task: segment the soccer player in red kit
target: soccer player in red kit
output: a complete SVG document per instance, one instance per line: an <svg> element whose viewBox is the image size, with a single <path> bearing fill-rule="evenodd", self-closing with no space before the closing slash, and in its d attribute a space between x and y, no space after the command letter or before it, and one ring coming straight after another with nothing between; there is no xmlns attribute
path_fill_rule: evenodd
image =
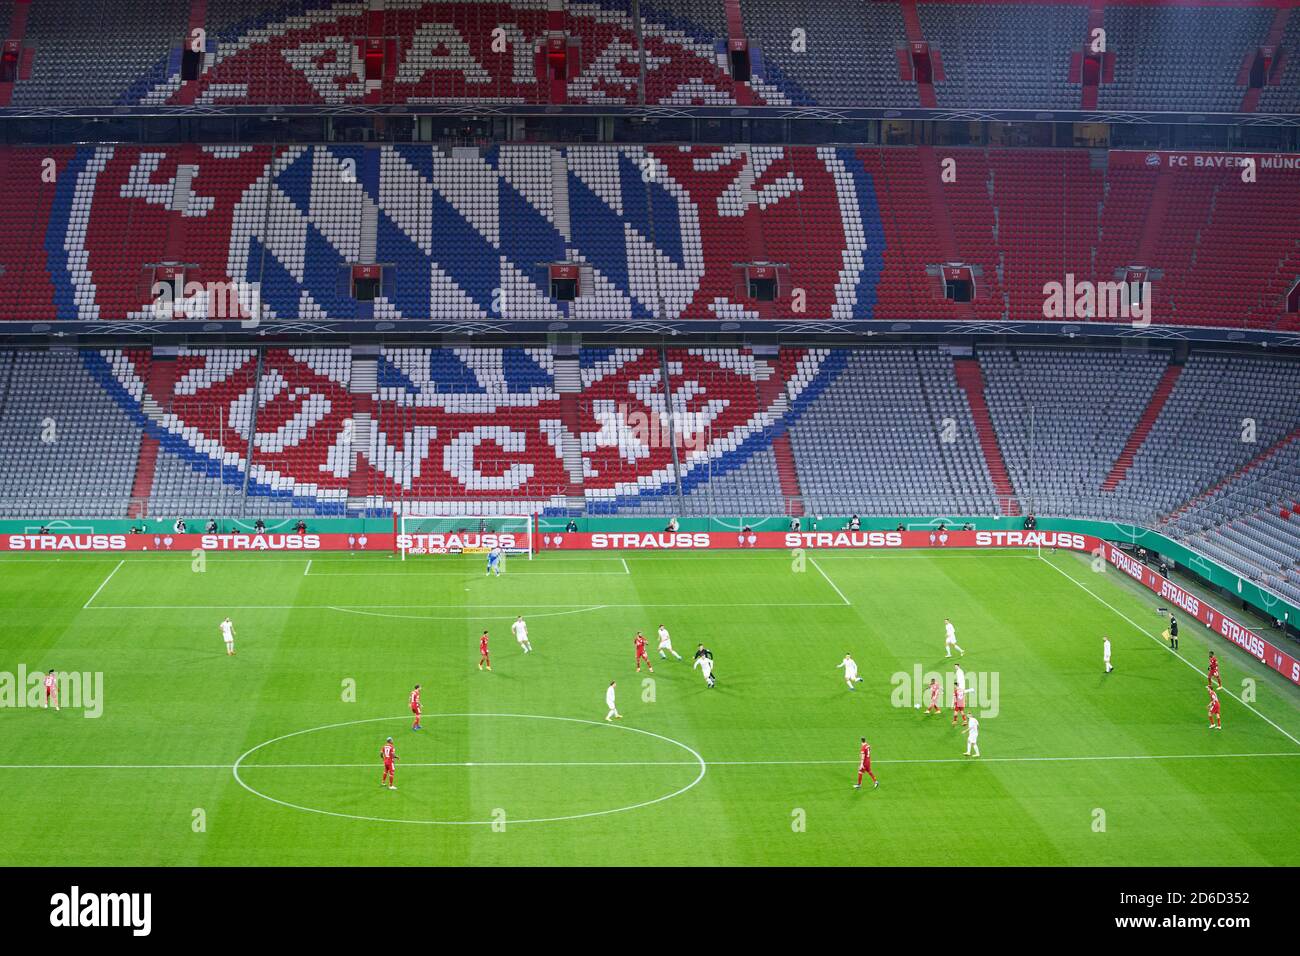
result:
<svg viewBox="0 0 1300 956"><path fill-rule="evenodd" d="M422 711L420 698L421 692L421 684L416 684L410 695L409 701L411 710L415 717L412 730L417 731L422 729L421 721Z"/></svg>
<svg viewBox="0 0 1300 956"><path fill-rule="evenodd" d="M858 773L857 783L855 784L854 789L860 789L862 780L864 774L870 777L873 781L873 789L879 786L879 782L872 772L870 766L870 746L865 737L861 738L860 757L860 765Z"/></svg>
<svg viewBox="0 0 1300 956"><path fill-rule="evenodd" d="M929 687L930 703L925 713L928 715L931 713L941 713L941 688L936 679L932 678Z"/></svg>
<svg viewBox="0 0 1300 956"><path fill-rule="evenodd" d="M647 643L642 633L638 631L635 638L635 648L636 670L639 673L641 669L641 662L644 658L650 673L653 673L653 667L648 656L646 648Z"/></svg>
<svg viewBox="0 0 1300 956"><path fill-rule="evenodd" d="M954 685L954 715L952 723L954 727L957 721L959 715L962 721L963 726L967 725L968 719L965 711L964 688L959 684Z"/></svg>
<svg viewBox="0 0 1300 956"><path fill-rule="evenodd" d="M51 669L44 678L44 707L49 708L52 699L55 711L60 711L58 696L58 688L57 679L55 671Z"/></svg>
<svg viewBox="0 0 1300 956"><path fill-rule="evenodd" d="M1207 680L1207 686L1217 680L1219 689L1222 689L1222 682L1219 670L1219 664L1217 658L1212 651L1209 654L1209 662Z"/></svg>
<svg viewBox="0 0 1300 956"><path fill-rule="evenodd" d="M485 628L480 638L480 660L478 663L479 670L483 670L485 666L488 671L492 671L489 652L489 641L488 632Z"/></svg>
<svg viewBox="0 0 1300 956"><path fill-rule="evenodd" d="M384 767L383 774L381 778L381 786L386 786L391 790L396 790L395 781L395 762L398 758L395 752L393 737L388 737L381 751Z"/></svg>
<svg viewBox="0 0 1300 956"><path fill-rule="evenodd" d="M1209 725L1210 729L1222 729L1219 698L1212 688L1207 687L1210 699L1208 707Z"/></svg>

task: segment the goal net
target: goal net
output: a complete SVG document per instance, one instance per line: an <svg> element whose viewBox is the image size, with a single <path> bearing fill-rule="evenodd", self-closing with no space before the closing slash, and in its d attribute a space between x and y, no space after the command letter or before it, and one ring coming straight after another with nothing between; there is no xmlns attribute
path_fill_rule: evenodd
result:
<svg viewBox="0 0 1300 956"><path fill-rule="evenodd" d="M502 571L506 555L526 555L531 560L534 550L534 518L530 515L439 516L435 515L401 514L397 542L403 561L409 555L481 554L485 556L495 547L502 551Z"/></svg>

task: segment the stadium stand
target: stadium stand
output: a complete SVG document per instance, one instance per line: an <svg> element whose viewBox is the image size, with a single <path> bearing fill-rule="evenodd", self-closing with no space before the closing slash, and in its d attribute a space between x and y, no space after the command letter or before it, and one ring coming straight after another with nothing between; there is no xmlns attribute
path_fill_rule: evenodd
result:
<svg viewBox="0 0 1300 956"><path fill-rule="evenodd" d="M1109 50L1115 53L1114 82L1101 84L1098 103L1102 109L1235 112L1241 104L1245 88L1236 81L1246 56L1263 42L1274 13L1266 7L1107 6L1104 19Z"/></svg>
<svg viewBox="0 0 1300 956"><path fill-rule="evenodd" d="M1006 109L1079 109L1081 84L1070 80L1071 54L1081 48L1086 37L1087 10L1084 6L1025 4L918 3L916 7L925 39L936 48L941 58L944 77L933 84L939 107L996 107ZM1026 23L1034 23L1034 30L1025 29Z"/></svg>
<svg viewBox="0 0 1300 956"><path fill-rule="evenodd" d="M288 104L493 102L498 103L740 104L1031 109L1086 109L1079 62L1088 34L1090 7L1085 3L955 2L828 4L811 1L733 0L734 26L724 0L573 0L550 7L541 0L431 2L396 0L370 12L361 3L269 0L212 0L194 11L166 0L145 0L124 7L106 0L35 0L23 44L31 54L31 70L13 89L14 106ZM1101 11L1110 66L1094 93L1101 110L1295 111L1300 22L1285 6L1165 5L1150 3L1108 5ZM1275 30L1277 70L1248 102L1249 63ZM733 81L724 53L734 28L749 42L755 72L748 82ZM196 79L184 80L182 51L195 27L207 31ZM919 84L906 50L912 42L928 44L934 82ZM562 77L550 79L544 50L553 34L565 51ZM794 29L805 30L806 52L791 43ZM368 75L365 54L373 42L378 59Z"/></svg>
<svg viewBox="0 0 1300 956"><path fill-rule="evenodd" d="M552 322L563 318L770 319L1043 319L1045 281L1116 282L1135 263L1151 269L1153 324L1297 328L1300 314L1286 309L1286 295L1300 274L1300 206L1290 200L1300 188L1300 168L1260 167L1256 182L1243 182L1236 167L1148 169L1126 154L1095 154L1086 150L776 147L499 146L485 151L424 146L116 147L55 150L56 178L42 180L46 150L6 148L0 187L12 227L0 241L0 316L16 320L157 318L151 294L160 264L184 263L185 281L234 287L226 303L208 294L175 306L175 315L245 317L255 289L268 318L509 318ZM543 263L566 261L585 267L584 291L572 303L551 298ZM775 301L751 298L738 264L775 262L781 274ZM358 302L347 281L351 264L385 262L384 287L373 302ZM938 268L953 261L973 268L975 292L970 303L944 299ZM956 181L940 182L940 163L954 161Z"/></svg>

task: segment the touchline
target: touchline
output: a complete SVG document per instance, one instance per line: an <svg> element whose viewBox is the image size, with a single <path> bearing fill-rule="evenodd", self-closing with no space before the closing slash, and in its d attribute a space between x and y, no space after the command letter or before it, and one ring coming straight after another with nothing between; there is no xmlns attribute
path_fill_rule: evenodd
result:
<svg viewBox="0 0 1300 956"><path fill-rule="evenodd" d="M57 893L52 896L50 922L53 927L130 927L134 936L149 936L151 929L151 893L82 893L77 885L73 885L68 893Z"/></svg>

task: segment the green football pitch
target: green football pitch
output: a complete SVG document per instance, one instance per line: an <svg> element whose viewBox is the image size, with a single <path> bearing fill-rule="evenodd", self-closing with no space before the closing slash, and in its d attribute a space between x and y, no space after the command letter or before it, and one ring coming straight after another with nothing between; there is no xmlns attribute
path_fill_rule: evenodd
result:
<svg viewBox="0 0 1300 956"><path fill-rule="evenodd" d="M485 578L482 557L297 556L156 554L0 557L0 863L10 865L1205 865L1299 865L1300 692L1188 618L1177 655L1163 645L1156 597L1077 555L1005 551L887 553L548 554ZM981 758L967 758L962 730L915 707L928 674L951 675L943 640L943 618L954 621L981 724ZM39 708L13 690L18 673L53 669L90 676L65 688L61 712ZM1204 666L1211 647L1223 663L1223 731L1207 729ZM854 790L860 736L870 740L879 789ZM399 755L397 791L381 788L379 750L391 734ZM714 651L718 686L710 690L689 659L700 641ZM415 682L424 685L425 730L413 733L406 699ZM633 669L633 634L648 637L654 674ZM655 629L664 623L684 661L657 657ZM865 679L851 692L836 666L850 651ZM523 655L508 627L522 613L536 651ZM235 624L238 654L227 657L217 625L227 613ZM490 629L493 671L478 671L478 634ZM605 690L616 679L621 722L606 723ZM1101 636L1112 637L1115 672L1103 674Z"/></svg>

